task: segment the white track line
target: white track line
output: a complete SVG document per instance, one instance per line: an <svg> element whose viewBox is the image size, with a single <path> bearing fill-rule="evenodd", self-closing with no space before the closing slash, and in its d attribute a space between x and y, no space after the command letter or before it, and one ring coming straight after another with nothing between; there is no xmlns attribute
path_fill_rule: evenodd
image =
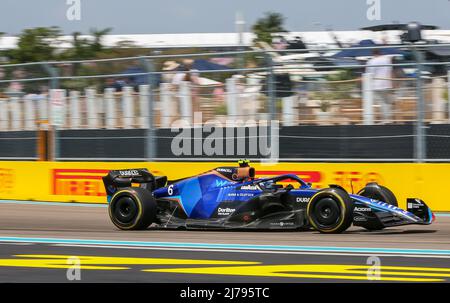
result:
<svg viewBox="0 0 450 303"><path fill-rule="evenodd" d="M34 243L26 243L16 242L18 243L10 242L0 242L0 245L11 245L24 246L28 246L36 244Z"/></svg>
<svg viewBox="0 0 450 303"><path fill-rule="evenodd" d="M61 247L72 247L95 248L123 249L142 250L152 250L175 251L183 251L206 252L214 252L237 253L248 253L271 254L279 254L302 255L344 256L376 256L391 257L414 258L429 258L446 259L450 259L450 256L432 255L425 255L403 254L396 254L360 253L348 253L326 252L309 252L287 251L256 250L225 249L212 249L204 248L206 249L184 248L174 248L152 247L145 247L123 246L99 245L71 244L50 244L50 246Z"/></svg>

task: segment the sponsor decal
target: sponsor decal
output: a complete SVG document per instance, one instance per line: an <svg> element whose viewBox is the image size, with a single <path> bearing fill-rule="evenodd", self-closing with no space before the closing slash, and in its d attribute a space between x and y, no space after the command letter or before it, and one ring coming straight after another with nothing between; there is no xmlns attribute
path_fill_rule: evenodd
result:
<svg viewBox="0 0 450 303"><path fill-rule="evenodd" d="M235 209L231 208L221 208L219 207L217 211L217 214L220 216L227 216L235 212Z"/></svg>
<svg viewBox="0 0 450 303"><path fill-rule="evenodd" d="M51 195L63 195L86 196L104 196L106 195L102 179L110 170L90 169L53 169L52 176L52 183Z"/></svg>
<svg viewBox="0 0 450 303"><path fill-rule="evenodd" d="M255 193L249 192L241 192L239 193L233 192L227 194L228 197L252 197L256 195Z"/></svg>
<svg viewBox="0 0 450 303"><path fill-rule="evenodd" d="M284 226L292 226L295 224L292 222L274 222L270 223L270 225L283 227Z"/></svg>
<svg viewBox="0 0 450 303"><path fill-rule="evenodd" d="M415 198L417 199L414 199L417 204L419 205L423 205L423 202L419 199Z"/></svg>
<svg viewBox="0 0 450 303"><path fill-rule="evenodd" d="M418 209L422 207L422 204L419 205L419 204L409 202L407 208L410 209Z"/></svg>
<svg viewBox="0 0 450 303"><path fill-rule="evenodd" d="M355 206L354 211L363 212L368 212L372 211L371 208L365 207L356 207Z"/></svg>
<svg viewBox="0 0 450 303"><path fill-rule="evenodd" d="M407 204L407 208L410 209L419 209L423 207L424 205L424 204L421 200L416 198L415 200L414 198L414 202L408 202Z"/></svg>
<svg viewBox="0 0 450 303"><path fill-rule="evenodd" d="M310 198L306 197L296 197L296 202L301 203L308 203L310 200Z"/></svg>
<svg viewBox="0 0 450 303"><path fill-rule="evenodd" d="M224 168L218 168L217 171L220 172L228 173L232 173L232 169Z"/></svg>
<svg viewBox="0 0 450 303"><path fill-rule="evenodd" d="M393 205L383 202L376 200L372 200L371 198L371 202L374 204L375 204L385 207L389 209L396 210L400 210L400 209Z"/></svg>
<svg viewBox="0 0 450 303"><path fill-rule="evenodd" d="M13 169L8 169L0 168L0 193L3 194L12 194L15 186L14 173Z"/></svg>
<svg viewBox="0 0 450 303"><path fill-rule="evenodd" d="M119 171L119 173L121 176L140 176L139 171L137 170L123 170Z"/></svg>
<svg viewBox="0 0 450 303"><path fill-rule="evenodd" d="M391 211L393 215L396 214L401 216L405 216L410 219L415 219L413 220L417 221L416 219L412 218L409 212L401 209L393 205L382 202L375 202L372 204L379 205L386 208L390 211Z"/></svg>
<svg viewBox="0 0 450 303"><path fill-rule="evenodd" d="M243 190L260 190L259 186L257 185L243 185L245 186L241 186L240 189Z"/></svg>
<svg viewBox="0 0 450 303"><path fill-rule="evenodd" d="M215 182L215 186L217 187L221 187L227 185L229 182L225 180L216 180Z"/></svg>
<svg viewBox="0 0 450 303"><path fill-rule="evenodd" d="M358 216L356 217L355 217L352 219L356 222L364 222L368 220L364 217Z"/></svg>

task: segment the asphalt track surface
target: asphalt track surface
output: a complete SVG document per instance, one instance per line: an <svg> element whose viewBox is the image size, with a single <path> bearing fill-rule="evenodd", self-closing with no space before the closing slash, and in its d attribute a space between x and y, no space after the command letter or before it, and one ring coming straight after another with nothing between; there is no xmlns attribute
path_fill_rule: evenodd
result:
<svg viewBox="0 0 450 303"><path fill-rule="evenodd" d="M325 235L314 231L296 232L187 231L150 230L126 232L116 229L110 222L105 205L44 203L5 201L0 203L0 282L68 282L71 277L81 277L81 282L328 282L371 282L375 280L401 282L450 282L450 214L438 214L435 223L429 226L404 226L377 232L368 232L360 228L351 228L346 233L335 235Z"/></svg>

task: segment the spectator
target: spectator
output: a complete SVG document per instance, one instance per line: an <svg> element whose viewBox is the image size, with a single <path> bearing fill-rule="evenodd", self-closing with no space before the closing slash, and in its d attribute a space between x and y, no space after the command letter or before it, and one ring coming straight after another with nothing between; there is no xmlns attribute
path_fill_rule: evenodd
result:
<svg viewBox="0 0 450 303"><path fill-rule="evenodd" d="M165 61L163 64L162 70L163 72L167 72L162 75L162 81L168 83L173 83L176 73L177 70L180 66L180 64L174 61Z"/></svg>
<svg viewBox="0 0 450 303"><path fill-rule="evenodd" d="M374 96L374 101L381 106L382 115L383 123L387 123L391 122L392 116L392 107L393 103L392 88L393 67L388 65L392 64L392 57L390 56L382 55L379 49L373 49L373 55L374 57L367 62L366 69L366 73L371 73L373 76L373 80L372 85Z"/></svg>
<svg viewBox="0 0 450 303"><path fill-rule="evenodd" d="M277 50L283 50L287 48L288 44L288 43L284 37L280 36L279 37L275 37L273 40L273 48Z"/></svg>
<svg viewBox="0 0 450 303"><path fill-rule="evenodd" d="M186 81L188 70L185 66L179 66L181 67L177 68L177 72L173 75L172 82L172 84L177 86L181 84L181 82Z"/></svg>
<svg viewBox="0 0 450 303"><path fill-rule="evenodd" d="M201 111L200 106L200 98L199 100L200 92L200 86L199 88L200 83L199 81L200 75L198 70L194 69L194 60L189 59L185 59L182 63L185 68L185 74L184 81L188 81L190 84L190 89L191 93L192 103L193 112L199 112Z"/></svg>
<svg viewBox="0 0 450 303"><path fill-rule="evenodd" d="M126 79L124 78L107 78L105 82L104 88L114 88L115 90L115 92L121 92L123 88L123 87L128 85Z"/></svg>
<svg viewBox="0 0 450 303"><path fill-rule="evenodd" d="M288 46L287 49L302 50L306 50L307 48L305 44L299 35L294 38L295 39L288 42Z"/></svg>

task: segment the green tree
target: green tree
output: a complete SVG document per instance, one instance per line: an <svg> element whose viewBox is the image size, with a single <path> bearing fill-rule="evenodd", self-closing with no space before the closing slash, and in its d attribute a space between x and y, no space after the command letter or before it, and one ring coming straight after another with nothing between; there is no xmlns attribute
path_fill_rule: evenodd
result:
<svg viewBox="0 0 450 303"><path fill-rule="evenodd" d="M88 40L89 39L84 39L80 37L82 33L78 32L74 32L72 35L73 42L73 48L69 51L71 59L79 60L84 59L90 58L93 55L90 48L90 44Z"/></svg>
<svg viewBox="0 0 450 303"><path fill-rule="evenodd" d="M6 55L6 52L3 50L0 50L0 62L4 60L6 58L2 57ZM1 41L1 40L5 33L4 32L0 32L0 43Z"/></svg>
<svg viewBox="0 0 450 303"><path fill-rule="evenodd" d="M102 40L104 36L109 34L112 30L112 28L108 28L99 30L95 28L94 28L90 30L90 34L92 35L94 39L92 43L91 44L91 49L94 53L98 53L104 51L104 48L102 44Z"/></svg>
<svg viewBox="0 0 450 303"><path fill-rule="evenodd" d="M108 34L112 30L109 28L100 30L95 29L91 29L90 34L93 38L82 38L80 32L74 32L72 35L72 48L66 50L61 56L63 59L70 60L80 60L93 59L103 57L105 51L106 51L102 43L104 36Z"/></svg>
<svg viewBox="0 0 450 303"><path fill-rule="evenodd" d="M59 42L58 38L60 35L60 29L57 27L37 27L39 28L26 29L20 34L18 42L17 48L12 50L8 54L12 61L21 63L28 62L46 61L56 59L55 51Z"/></svg>
<svg viewBox="0 0 450 303"><path fill-rule="evenodd" d="M266 12L264 17L258 19L252 27L252 31L256 36L254 42L261 42L272 43L272 34L275 33L287 32L284 27L284 23L285 19L282 14L274 12Z"/></svg>

